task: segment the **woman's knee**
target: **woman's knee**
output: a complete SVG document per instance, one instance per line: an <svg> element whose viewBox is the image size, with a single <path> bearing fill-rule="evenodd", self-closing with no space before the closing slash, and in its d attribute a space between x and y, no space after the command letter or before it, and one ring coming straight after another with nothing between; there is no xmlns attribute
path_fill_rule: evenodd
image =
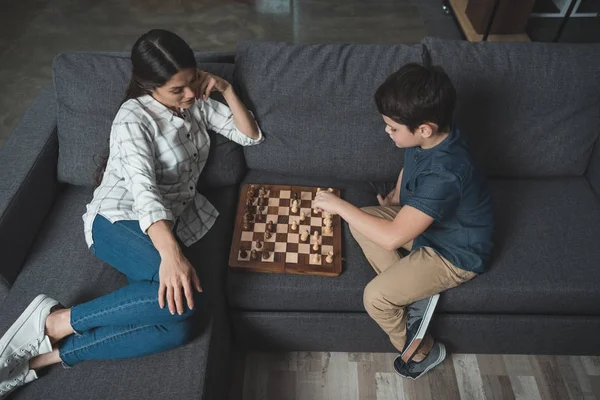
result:
<svg viewBox="0 0 600 400"><path fill-rule="evenodd" d="M167 339L171 345L170 347L174 348L182 346L188 343L193 339L195 331L194 328L195 325L191 319L187 319L176 323L160 325L160 328L166 332Z"/></svg>

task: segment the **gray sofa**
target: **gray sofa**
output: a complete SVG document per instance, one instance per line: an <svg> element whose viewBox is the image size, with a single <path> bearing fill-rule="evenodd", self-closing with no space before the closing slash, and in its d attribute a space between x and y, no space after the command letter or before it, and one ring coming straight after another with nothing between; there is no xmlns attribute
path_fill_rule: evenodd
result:
<svg viewBox="0 0 600 400"><path fill-rule="evenodd" d="M427 59L446 68L460 96L455 116L475 155L488 174L497 216L495 255L487 273L442 295L431 329L453 351L477 353L600 354L600 174L600 45L506 44L454 42L428 38L417 46L301 45L250 42L240 45L234 59L232 55L198 54L201 67L232 81L262 127L267 139L261 146L242 148L214 134L211 155L198 187L222 213L207 237L185 251L198 271L207 295L198 318L198 337L188 345L173 351L132 360L83 363L68 371L56 366L47 372L53 379L42 379L15 393L14 399L104 398L226 398L233 349L339 351L394 351L385 335L369 318L362 305L362 290L374 274L344 224L343 228L344 269L340 278L235 273L228 270L227 261L240 182L340 187L343 197L358 206L375 205L376 187L390 187L402 166L403 152L390 143L371 97L382 79L407 62ZM126 54L62 54L54 62L54 87L44 89L0 152L0 228L1 274L0 333L4 332L29 301L41 291L71 305L107 293L125 284L124 276L93 258L85 246L81 217L93 191L91 183L95 155L101 154L127 81L129 66Z"/></svg>

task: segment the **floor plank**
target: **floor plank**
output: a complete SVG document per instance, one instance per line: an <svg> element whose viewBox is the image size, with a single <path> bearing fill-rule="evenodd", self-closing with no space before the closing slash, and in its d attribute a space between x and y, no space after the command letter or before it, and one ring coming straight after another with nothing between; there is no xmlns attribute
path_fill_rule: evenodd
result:
<svg viewBox="0 0 600 400"><path fill-rule="evenodd" d="M538 400L569 399L600 400L600 378L596 369L597 357L563 356L491 355L456 354L449 357L440 365L416 381L403 378L396 374L393 368L396 353L362 353L294 352L277 354L263 353L248 353L244 360L245 368L242 376L238 373L232 374L243 382L236 385L243 387L243 400L435 400L465 400L469 399L502 400Z"/></svg>

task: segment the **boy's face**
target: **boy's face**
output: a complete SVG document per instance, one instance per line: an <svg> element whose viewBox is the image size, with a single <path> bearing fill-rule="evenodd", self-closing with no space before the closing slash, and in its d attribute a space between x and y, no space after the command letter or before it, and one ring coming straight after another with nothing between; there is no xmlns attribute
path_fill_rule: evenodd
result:
<svg viewBox="0 0 600 400"><path fill-rule="evenodd" d="M388 134L397 147L402 148L414 147L422 145L423 138L418 129L415 134L411 132L406 125L399 124L388 117L382 114L383 119L387 126L386 126L385 130Z"/></svg>

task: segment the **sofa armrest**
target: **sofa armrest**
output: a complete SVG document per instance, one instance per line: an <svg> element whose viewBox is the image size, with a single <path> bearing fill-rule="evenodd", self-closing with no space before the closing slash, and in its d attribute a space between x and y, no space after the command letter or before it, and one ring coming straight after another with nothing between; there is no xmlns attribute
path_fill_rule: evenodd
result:
<svg viewBox="0 0 600 400"><path fill-rule="evenodd" d="M3 285L12 284L19 273L29 250L45 218L53 204L59 190L59 184L56 177L58 154L58 143L56 123L56 101L53 87L45 87L40 93L23 117L19 124L0 150L0 219L0 253L2 257L0 264L0 279Z"/></svg>
<svg viewBox="0 0 600 400"><path fill-rule="evenodd" d="M586 173L586 177L596 194L600 197L600 138L598 138L595 144Z"/></svg>

